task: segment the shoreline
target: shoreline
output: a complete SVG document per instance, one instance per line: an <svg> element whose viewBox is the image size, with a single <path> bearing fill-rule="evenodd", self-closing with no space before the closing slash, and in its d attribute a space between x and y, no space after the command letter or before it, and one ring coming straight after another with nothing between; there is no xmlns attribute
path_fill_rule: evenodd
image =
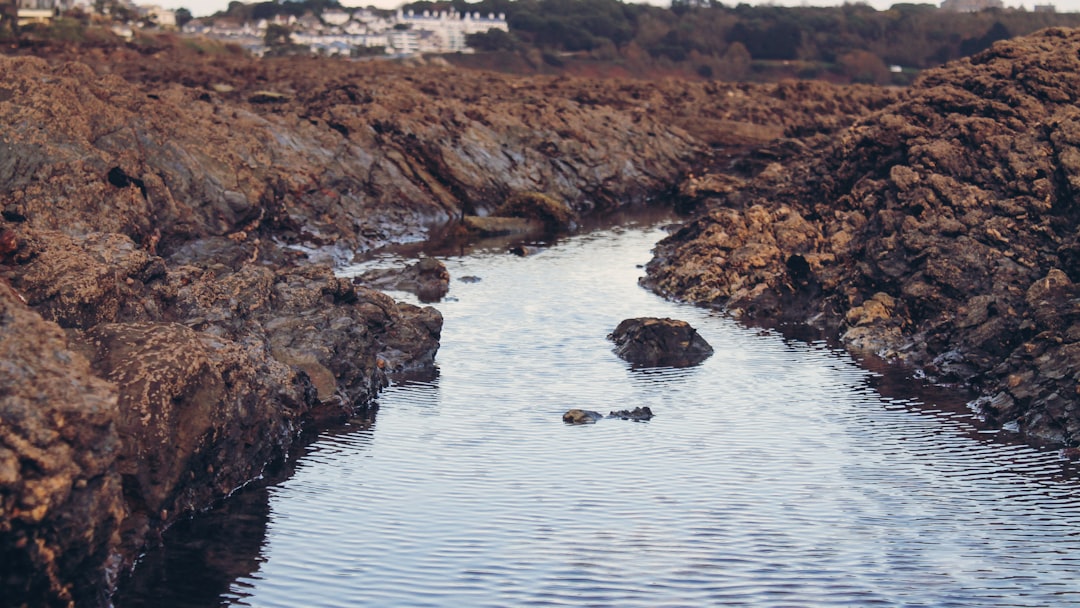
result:
<svg viewBox="0 0 1080 608"><path fill-rule="evenodd" d="M891 294L881 249L848 247L876 234L874 192L926 193L914 186L936 179L875 166L869 179L860 163L887 162L889 148L877 144L900 127L882 117L914 103L912 92L796 81L767 85L520 78L439 68L197 56L179 46L145 57L128 49L96 49L76 63L71 48L52 58L1 58L0 186L7 197L0 222L0 364L11 370L0 428L0 557L12 566L0 589L14 604L99 605L106 603L117 572L129 568L138 551L179 518L208 506L284 459L304 427L341 419L368 405L393 371L431 366L440 338L441 316L434 308L407 305L333 274L331 262L390 243L416 240L465 216L490 216L515 197L553 201L573 218L601 214L679 192L677 198L706 212L663 243L649 269L654 290L762 318L779 311L792 320L826 319L847 325L846 344L908 353L919 295ZM950 77L985 84L978 66L961 61L924 76L913 92L932 96ZM1027 356L1032 360L1065 345L1076 320L1060 307L1029 321L1058 326L1063 342ZM1074 278L1054 276L1035 296L1069 306ZM1056 31L1029 38L1049 48L1075 46L1078 34ZM1007 43L981 56L994 70L1015 60ZM967 315L991 317L986 299L965 303ZM926 223L927 239L957 228ZM858 260L868 250L877 269L865 273ZM1015 226L994 228L1000 238L1015 239ZM907 211L893 210L892 223L903 228ZM1056 150L1074 149L1064 129ZM957 93L940 103L973 102ZM707 162L725 171L700 174Z"/></svg>

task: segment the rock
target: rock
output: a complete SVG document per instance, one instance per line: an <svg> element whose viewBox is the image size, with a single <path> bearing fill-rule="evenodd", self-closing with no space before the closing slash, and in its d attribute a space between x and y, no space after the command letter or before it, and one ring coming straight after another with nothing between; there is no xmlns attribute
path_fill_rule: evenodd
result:
<svg viewBox="0 0 1080 608"><path fill-rule="evenodd" d="M535 234L544 231L544 222L535 219L489 216L485 217L473 216L466 216L462 221L468 231L482 237Z"/></svg>
<svg viewBox="0 0 1080 608"><path fill-rule="evenodd" d="M102 604L108 590L107 577L103 567L117 545L120 524L128 515L121 480L116 464L121 438L115 425L118 398L116 386L94 375L86 358L71 349L63 330L30 309L13 289L0 280L0 428L0 573L0 595L5 605L56 606Z"/></svg>
<svg viewBox="0 0 1080 608"><path fill-rule="evenodd" d="M540 221L547 230L554 231L568 230L574 227L576 218L573 211L568 205L542 193L532 192L521 192L510 197L492 212L493 217L520 218Z"/></svg>
<svg viewBox="0 0 1080 608"><path fill-rule="evenodd" d="M617 418L625 420L642 421L647 421L652 419L654 415L650 408L646 406L641 407L636 407L632 410L622 410L609 412L608 418Z"/></svg>
<svg viewBox="0 0 1080 608"><path fill-rule="evenodd" d="M813 322L834 333L852 350L872 350L925 371L932 380L970 384L985 397L987 419L996 425L1015 422L1026 436L1080 446L1080 363L1073 350L1080 341L1080 272L1080 217L1073 204L1080 190L1080 86L1071 79L1047 79L1046 74L1080 71L1080 30L1049 29L997 44L983 53L927 72L893 104L873 112L832 137L803 139L803 150L786 151L782 171L764 169L746 176L741 189L698 189L706 213L658 245L645 284L663 294L726 309L744 318L770 322Z"/></svg>
<svg viewBox="0 0 1080 608"><path fill-rule="evenodd" d="M449 291L450 276L443 263L435 258L425 257L412 264L407 265L404 269L376 269L367 271L353 279L354 283L361 284L377 289L396 291L405 291L416 294L422 303L437 302Z"/></svg>
<svg viewBox="0 0 1080 608"><path fill-rule="evenodd" d="M563 422L570 424L591 424L605 417L601 413L589 410L571 409L563 414ZM611 411L607 417L638 422L651 420L654 416L650 408L646 406L644 407L636 407L632 410L627 410Z"/></svg>
<svg viewBox="0 0 1080 608"><path fill-rule="evenodd" d="M714 353L712 347L685 321L663 318L646 318L629 319L622 321L608 338L616 343L615 353L636 366L649 367L664 366L685 367L699 364Z"/></svg>
<svg viewBox="0 0 1080 608"><path fill-rule="evenodd" d="M588 424L593 423L603 418L603 415L595 411L576 409L571 409L564 413L562 418L565 423L572 424Z"/></svg>
<svg viewBox="0 0 1080 608"><path fill-rule="evenodd" d="M0 79L17 94L0 102L0 371L16 381L0 387L0 598L16 605L103 605L115 573L129 566L147 541L184 515L222 498L288 452L302 425L341 420L366 407L391 374L430 370L441 329L441 315L432 308L410 306L336 277L326 265L378 246L422 239L432 229L460 217L489 215L517 194L543 190L531 210L505 209L534 219L510 220L537 230L568 225L567 217L650 201L668 191L709 147L731 156L785 132L829 133L895 97L896 93L805 84L754 85L512 77L459 70L449 79L441 68L287 58L264 61L229 53L200 56L188 44L163 38L152 57L124 45L39 44L9 50L41 57L0 57ZM790 147L768 150L746 166L781 162Z"/></svg>

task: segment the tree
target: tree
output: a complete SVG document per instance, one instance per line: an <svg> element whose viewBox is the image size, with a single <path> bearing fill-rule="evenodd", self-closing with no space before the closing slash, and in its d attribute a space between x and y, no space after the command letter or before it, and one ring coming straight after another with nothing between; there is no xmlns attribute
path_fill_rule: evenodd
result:
<svg viewBox="0 0 1080 608"><path fill-rule="evenodd" d="M862 50L855 50L840 57L838 61L844 72L853 82L871 84L886 84L890 78L890 73L888 68L878 56L870 52Z"/></svg>
<svg viewBox="0 0 1080 608"><path fill-rule="evenodd" d="M274 23L268 24L264 39L264 45L271 48L287 46L292 45L291 30L288 26Z"/></svg>
<svg viewBox="0 0 1080 608"><path fill-rule="evenodd" d="M175 15L177 27L182 27L193 19L191 12L186 8L182 7L175 10Z"/></svg>
<svg viewBox="0 0 1080 608"><path fill-rule="evenodd" d="M481 51L498 51L502 50L511 51L516 50L519 46L518 40L511 34L502 30L496 29L491 29L486 32L471 34L466 35L466 44L471 48Z"/></svg>

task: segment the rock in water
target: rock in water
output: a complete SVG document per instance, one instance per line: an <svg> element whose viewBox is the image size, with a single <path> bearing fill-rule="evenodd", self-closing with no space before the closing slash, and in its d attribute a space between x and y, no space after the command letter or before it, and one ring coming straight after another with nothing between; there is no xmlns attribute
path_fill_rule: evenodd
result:
<svg viewBox="0 0 1080 608"><path fill-rule="evenodd" d="M636 366L645 367L667 366L676 367L686 367L699 364L713 353L712 347L685 321L666 318L643 317L624 320L618 326L608 337L616 343L615 351L617 355Z"/></svg>
<svg viewBox="0 0 1080 608"><path fill-rule="evenodd" d="M636 407L632 410L627 410L611 411L608 416L608 418L616 418L624 420L641 421L647 421L653 418L654 414L648 406Z"/></svg>
<svg viewBox="0 0 1080 608"><path fill-rule="evenodd" d="M599 413L594 411L577 409L569 409L563 416L563 421L570 424L591 424L604 417Z"/></svg>

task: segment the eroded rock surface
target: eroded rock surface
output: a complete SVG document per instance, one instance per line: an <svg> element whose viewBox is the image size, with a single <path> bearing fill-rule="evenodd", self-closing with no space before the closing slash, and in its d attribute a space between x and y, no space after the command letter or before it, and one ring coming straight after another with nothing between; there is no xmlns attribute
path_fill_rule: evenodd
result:
<svg viewBox="0 0 1080 608"><path fill-rule="evenodd" d="M615 354L638 367L655 367L659 366L686 367L697 365L712 355L714 349L687 322L668 318L641 317L623 320L607 338L615 343Z"/></svg>
<svg viewBox="0 0 1080 608"><path fill-rule="evenodd" d="M667 195L707 149L729 157L783 133L832 131L896 96L891 92L788 83L770 86L585 81L561 78L519 79L431 67L293 59L257 61L232 53L202 56L176 40L159 46L35 46L44 57L0 57L0 366L9 372L0 388L1 557L0 598L30 605L97 605L145 542L178 517L227 494L285 455L304 422L342 419L367 404L393 371L412 372L432 365L442 318L433 308L413 307L334 276L330 264L349 260L355 252L425 236L431 227L497 211L526 217L548 230L567 228L581 214ZM538 214L505 204L523 197L559 203Z"/></svg>
<svg viewBox="0 0 1080 608"><path fill-rule="evenodd" d="M115 465L121 445L117 427L118 392L115 386L92 373L89 362L71 348L63 331L27 306L19 294L0 279L0 509L0 587L5 605L70 605L78 599L90 604L101 602L107 591L101 571L117 542L119 527L127 514L120 477Z"/></svg>
<svg viewBox="0 0 1080 608"><path fill-rule="evenodd" d="M985 395L981 411L998 424L1016 420L1024 433L1073 446L1080 442L1080 288L1080 244L1078 195L1080 191L1080 82L1068 76L1080 70L1080 31L1052 29L1025 38L997 43L989 51L926 73L900 102L873 114L833 138L809 140L810 150L792 153L784 164L768 165L738 188L724 188L731 180L715 179L699 196L710 211L663 242L649 268L648 285L661 292L724 308L746 318L810 321L832 325L852 349L865 349L918 366L938 381L971 383Z"/></svg>

